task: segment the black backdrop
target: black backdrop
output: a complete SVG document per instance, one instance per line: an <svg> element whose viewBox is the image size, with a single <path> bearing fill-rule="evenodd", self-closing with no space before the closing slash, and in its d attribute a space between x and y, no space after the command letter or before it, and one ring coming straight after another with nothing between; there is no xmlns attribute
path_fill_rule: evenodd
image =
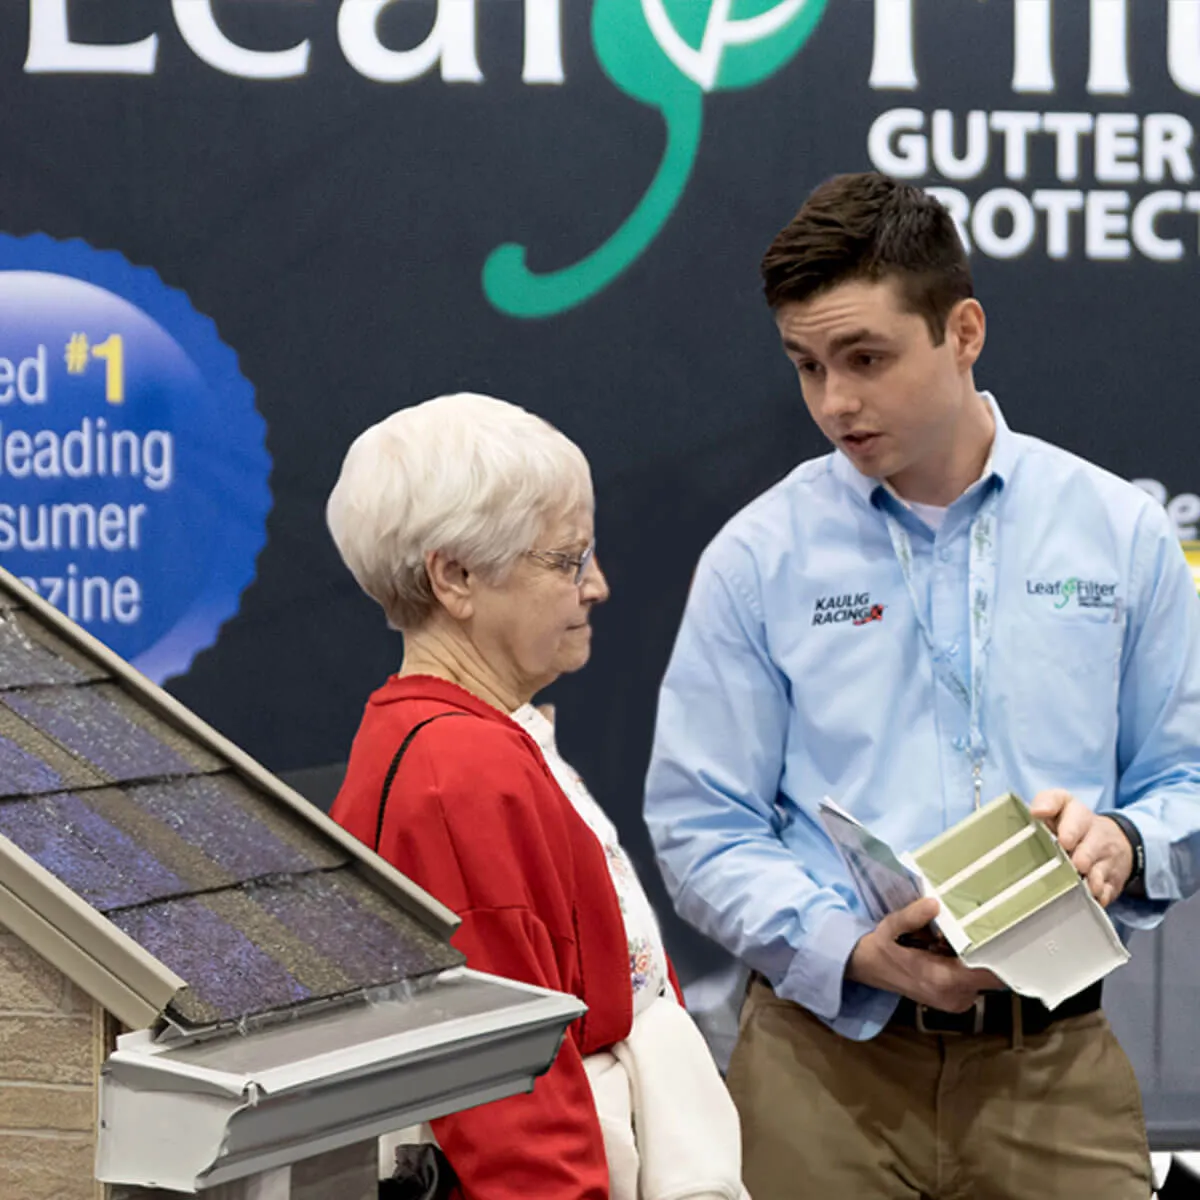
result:
<svg viewBox="0 0 1200 1200"><path fill-rule="evenodd" d="M967 112L1134 113L1137 139L1147 113L1198 119L1200 31L1188 23L1189 0L1053 0L1049 58L1040 52L1038 5L1024 0L810 0L798 19L820 18L806 44L702 95L662 56L656 68L704 114L694 168L662 230L609 286L567 310L535 319L507 316L486 298L480 272L491 250L508 240L528 245L535 272L567 267L602 245L636 207L664 156L662 115L615 84L592 27L627 28L631 56L645 41L653 0L396 0L380 10L379 40L396 49L421 45L439 16L473 10L480 82L445 81L437 66L405 83L368 80L338 42L338 14L361 0L6 0L0 8L0 230L82 239L154 269L214 320L254 387L273 465L267 540L239 610L169 689L274 770L288 772L343 761L365 697L399 661L400 645L340 565L324 530L323 503L351 437L396 407L459 388L491 392L545 415L585 448L595 473L601 555L614 595L597 617L593 664L554 686L563 748L616 820L648 880L657 888L639 812L656 694L696 556L723 520L802 458L822 451L758 294L757 257L812 185L833 172L868 168L871 124L894 108L951 112L961 155ZM1077 179L1065 178L1050 135L1031 136L1024 179L993 131L987 167L964 182L931 165L917 180L959 189L971 202L1005 188L991 242L1016 239L1026 207L1038 224L1027 250L1009 259L975 250L976 285L992 322L977 381L997 394L1013 427L1057 441L1126 477L1157 480L1165 497L1200 491L1194 411L1200 356L1194 325L1200 217L1187 210L1191 149L1161 179L1113 130L1102 161L1083 138ZM1094 234L1104 258L1088 257L1078 213L1066 257L1050 257L1038 189L1125 192L1130 206L1154 191L1172 191L1153 230L1180 243L1178 260L1158 261L1122 233ZM173 11L210 10L231 42L264 51L310 42L305 73L288 79L249 79L209 66L184 42ZM38 68L55 53L31 42L31 22L63 11L74 43L122 45L158 35L152 74ZM562 83L522 80L526 14L560 13ZM713 950L673 922L668 937L686 979L714 962ZM712 0L674 0L661 7L697 47ZM782 13L793 0L737 0L734 19Z"/></svg>

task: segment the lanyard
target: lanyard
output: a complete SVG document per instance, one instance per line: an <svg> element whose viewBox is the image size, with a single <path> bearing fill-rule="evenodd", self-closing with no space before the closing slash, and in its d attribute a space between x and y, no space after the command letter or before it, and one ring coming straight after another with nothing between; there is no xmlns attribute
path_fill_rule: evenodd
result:
<svg viewBox="0 0 1200 1200"><path fill-rule="evenodd" d="M974 808L981 807L982 768L987 748L981 725L982 698L987 657L990 646L996 581L996 511L999 501L999 487L993 486L971 522L969 533L968 588L970 599L969 631L970 635L970 687L936 647L914 579L911 537L893 513L884 508L884 514L892 544L913 605L916 618L936 672L969 713L969 750L971 754Z"/></svg>

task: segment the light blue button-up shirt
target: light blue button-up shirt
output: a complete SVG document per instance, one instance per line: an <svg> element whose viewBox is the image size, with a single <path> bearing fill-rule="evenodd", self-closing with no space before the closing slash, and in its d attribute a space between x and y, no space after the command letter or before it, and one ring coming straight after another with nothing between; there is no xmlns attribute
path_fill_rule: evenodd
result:
<svg viewBox="0 0 1200 1200"><path fill-rule="evenodd" d="M912 850L972 812L973 793L968 706L934 656L942 656L970 689L972 672L968 595L969 531L989 491L1000 488L996 511L996 573L990 652L984 660L981 702L983 798L1012 790L1027 800L1046 787L1064 787L1095 810L1122 809L1145 839L1147 901L1120 899L1109 912L1126 926L1153 927L1169 903L1200 888L1200 601L1178 541L1162 508L1138 488L1058 448L1010 431L993 400L997 431L982 478L952 505L936 533L877 481L860 475L840 452L807 462L737 515L713 540L700 561L661 694L644 810L661 868L680 915L767 978L779 994L811 1009L846 1037L874 1037L893 1013L897 996L845 980L845 966L856 941L873 926L816 814L828 794L898 850ZM908 531L913 553L911 593L888 533L886 511ZM925 607L925 638L913 599Z"/></svg>

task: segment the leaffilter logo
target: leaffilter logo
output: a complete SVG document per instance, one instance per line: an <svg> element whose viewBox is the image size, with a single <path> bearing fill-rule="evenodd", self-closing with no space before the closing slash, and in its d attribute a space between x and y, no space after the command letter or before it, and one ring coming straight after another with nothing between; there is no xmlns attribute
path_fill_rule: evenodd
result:
<svg viewBox="0 0 1200 1200"><path fill-rule="evenodd" d="M572 308L610 285L645 251L673 213L687 185L701 140L705 93L749 87L767 79L794 58L816 28L828 0L594 0L592 33L596 56L614 85L636 100L659 109L666 125L666 146L660 167L634 212L599 248L577 263L539 275L527 266L527 248L511 242L497 247L484 263L483 288L494 307L515 317L547 317Z"/></svg>
<svg viewBox="0 0 1200 1200"><path fill-rule="evenodd" d="M1026 580L1027 595L1054 596L1053 605L1054 609L1064 609L1073 599L1079 608L1115 608L1117 603L1116 594L1117 585L1073 577L1064 580L1050 581Z"/></svg>

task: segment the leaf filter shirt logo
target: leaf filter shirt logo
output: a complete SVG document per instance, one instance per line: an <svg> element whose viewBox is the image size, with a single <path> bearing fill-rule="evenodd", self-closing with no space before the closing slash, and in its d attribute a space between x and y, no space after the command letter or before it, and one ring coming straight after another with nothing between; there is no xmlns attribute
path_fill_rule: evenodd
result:
<svg viewBox="0 0 1200 1200"><path fill-rule="evenodd" d="M815 30L829 0L595 0L592 15L592 37L597 58L611 81L631 98L660 110L666 126L666 147L658 170L634 212L601 246L577 263L540 274L529 269L526 246L504 243L491 253L483 268L483 288L492 306L509 315L528 318L547 317L572 308L609 286L645 251L672 215L687 185L701 140L704 96L709 92L753 86L766 80L794 58Z"/></svg>
<svg viewBox="0 0 1200 1200"><path fill-rule="evenodd" d="M1104 608L1111 609L1116 607L1116 583L1105 583L1072 576L1064 580L1052 581L1026 580L1027 595L1053 597L1053 607L1060 610L1073 602L1080 608Z"/></svg>
<svg viewBox="0 0 1200 1200"><path fill-rule="evenodd" d="M886 605L872 602L869 592L855 593L821 597L815 600L811 625L819 625L835 623L848 623L859 626L882 620Z"/></svg>

